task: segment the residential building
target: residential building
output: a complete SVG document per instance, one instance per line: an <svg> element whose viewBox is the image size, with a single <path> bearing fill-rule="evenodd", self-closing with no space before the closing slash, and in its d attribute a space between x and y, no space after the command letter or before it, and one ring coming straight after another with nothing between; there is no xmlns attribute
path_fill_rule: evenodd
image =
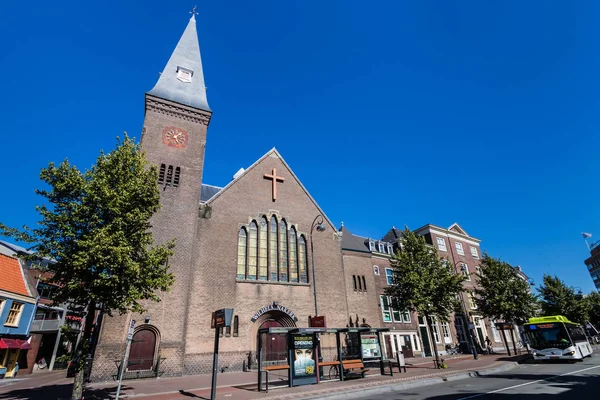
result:
<svg viewBox="0 0 600 400"><path fill-rule="evenodd" d="M0 377L14 377L20 367L23 372L31 369L31 365L27 363L27 353L31 348L29 341L30 326L34 316L37 299L37 293L30 283L19 259L2 254L0 254L0 298Z"/></svg>
<svg viewBox="0 0 600 400"><path fill-rule="evenodd" d="M585 264L592 279L594 283L596 290L600 290L600 241L598 241L589 246L590 253L590 257L585 260Z"/></svg>

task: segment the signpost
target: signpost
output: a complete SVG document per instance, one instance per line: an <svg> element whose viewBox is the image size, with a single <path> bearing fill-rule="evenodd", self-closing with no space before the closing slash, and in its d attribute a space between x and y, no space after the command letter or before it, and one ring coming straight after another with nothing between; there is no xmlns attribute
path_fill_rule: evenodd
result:
<svg viewBox="0 0 600 400"><path fill-rule="evenodd" d="M233 317L233 308L227 308L214 311L212 314L211 326L215 331L215 341L214 346L213 367L212 375L211 396L211 400L216 400L216 385L218 370L218 360L219 338L220 328L231 326L232 321Z"/></svg>
<svg viewBox="0 0 600 400"><path fill-rule="evenodd" d="M119 370L119 374L118 385L115 400L118 400L119 398L124 370L126 369L128 362L129 353L132 340L135 327L135 320L131 320L129 329L127 337L125 353L122 360Z"/></svg>

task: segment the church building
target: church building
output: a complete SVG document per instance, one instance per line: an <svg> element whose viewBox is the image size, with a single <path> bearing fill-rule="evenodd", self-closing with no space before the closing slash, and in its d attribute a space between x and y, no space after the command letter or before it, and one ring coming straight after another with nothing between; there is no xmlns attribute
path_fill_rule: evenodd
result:
<svg viewBox="0 0 600 400"><path fill-rule="evenodd" d="M343 244L344 229L336 228L274 147L245 169L238 171L224 188L203 183L204 157L212 111L208 104L195 19L193 15L156 84L145 96L145 114L141 144L149 160L158 166L162 208L152 219L153 233L157 244L176 238L177 244L169 263L176 280L170 291L161 295L162 302L146 304L147 313L104 317L95 351L91 380L111 380L116 373L116 363L122 358L130 320L136 322L126 377L163 376L209 373L212 368L214 331L211 327L212 311L224 308L234 308L233 326L221 330L219 361L231 371L242 369L244 363L256 362L258 329L266 327L308 327L310 316L326 316L327 326L343 328L352 325L382 327L387 322L398 322L398 334L387 337L389 350L405 346L418 355L422 346L417 318L401 310L391 311L383 293L389 256L396 243L390 239L373 257L348 233ZM274 338L274 349L286 345Z"/></svg>

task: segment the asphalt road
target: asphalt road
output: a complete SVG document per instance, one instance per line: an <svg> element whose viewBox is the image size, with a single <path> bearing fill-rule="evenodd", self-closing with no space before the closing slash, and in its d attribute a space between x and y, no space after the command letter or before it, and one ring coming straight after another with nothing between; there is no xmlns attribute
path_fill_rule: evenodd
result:
<svg viewBox="0 0 600 400"><path fill-rule="evenodd" d="M363 397L362 400L423 400L427 399L436 400L465 400L469 399L488 400L508 400L519 399L548 400L543 397L551 396L551 400L576 399L574 400L600 399L600 354L597 349L595 354L590 358L586 358L583 362L571 363L539 363L525 364L505 372L461 380L451 381L426 387L411 389L371 396Z"/></svg>

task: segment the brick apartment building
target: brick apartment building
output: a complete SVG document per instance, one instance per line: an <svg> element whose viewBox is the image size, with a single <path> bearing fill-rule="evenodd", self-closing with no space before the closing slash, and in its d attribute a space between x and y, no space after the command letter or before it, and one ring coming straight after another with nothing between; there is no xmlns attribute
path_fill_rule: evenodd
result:
<svg viewBox="0 0 600 400"><path fill-rule="evenodd" d="M396 238L373 240L352 235L345 227L337 230L276 149L271 149L246 169L240 169L226 186L214 186L203 183L204 153L212 113L207 100L195 20L193 15L156 84L145 96L145 116L141 142L149 160L158 166L162 208L153 219L153 233L158 243L177 238L175 253L169 262L176 279L171 291L162 295L161 303L147 303L147 313L104 318L92 368L92 380L109 380L117 373L115 361L121 360L129 322L135 319L136 325L126 377L155 375L170 376L211 372L212 366L214 332L211 328L211 312L223 308L234 308L233 325L221 331L220 364L231 370L241 370L244 362L256 355L258 329L266 327L307 327L309 318L317 313L326 316L328 327L366 326L391 328L384 337L383 350L391 355L401 347L416 354L423 352L423 327L416 316L401 310L393 310L384 295L390 255L397 244ZM467 263L470 272L474 272L480 252L478 239L470 238L457 224L448 229L427 225L417 231L433 243L444 240L454 261ZM438 324L436 335L439 349L455 341L456 329L450 324ZM490 328L480 319L476 326L485 337ZM273 337L273 349L284 346L279 337ZM459 243L463 245L463 255L455 251Z"/></svg>
<svg viewBox="0 0 600 400"><path fill-rule="evenodd" d="M589 247L590 251L590 257L585 260L585 264L594 283L596 289L600 291L600 245L599 247L600 242L596 242Z"/></svg>

